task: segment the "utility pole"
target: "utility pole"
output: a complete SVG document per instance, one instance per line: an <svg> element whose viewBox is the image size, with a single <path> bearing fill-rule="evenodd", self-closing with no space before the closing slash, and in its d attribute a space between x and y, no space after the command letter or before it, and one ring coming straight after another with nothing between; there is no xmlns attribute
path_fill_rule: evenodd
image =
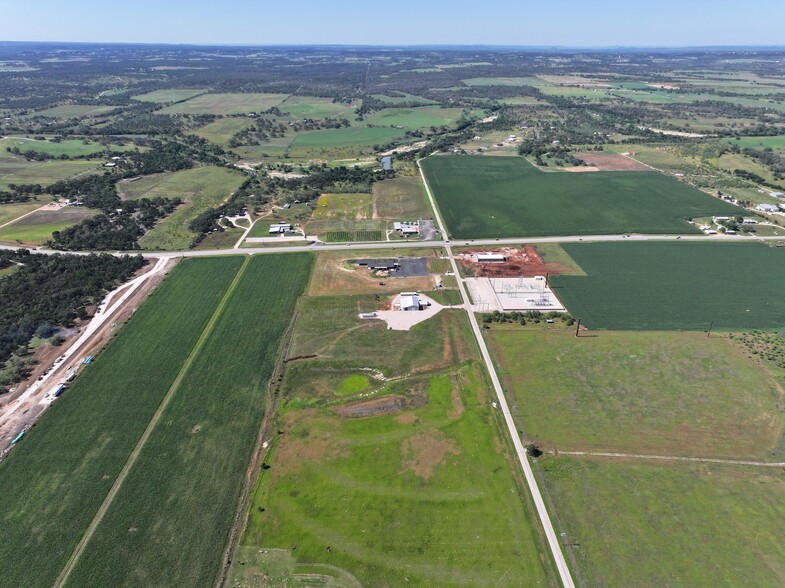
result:
<svg viewBox="0 0 785 588"><path fill-rule="evenodd" d="M713 321L711 322L710 323L709 328L707 334L707 338L711 337L710 336L713 325Z"/></svg>
<svg viewBox="0 0 785 588"><path fill-rule="evenodd" d="M579 331L581 324L581 320L580 317L577 321L576 331L575 332L575 336L577 339L580 335L579 336Z"/></svg>

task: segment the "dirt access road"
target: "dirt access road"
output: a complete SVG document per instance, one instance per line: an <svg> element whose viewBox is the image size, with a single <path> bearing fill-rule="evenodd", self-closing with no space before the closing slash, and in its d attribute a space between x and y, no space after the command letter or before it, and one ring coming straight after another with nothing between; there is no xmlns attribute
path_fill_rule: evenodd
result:
<svg viewBox="0 0 785 588"><path fill-rule="evenodd" d="M10 441L23 430L27 431L54 399L51 394L55 387L66 378L67 374L79 368L85 356L95 352L109 340L112 332L112 325L126 321L153 288L163 279L167 270L175 264L176 260L163 258L157 260L149 271L132 279L106 295L94 317L87 323L81 333L69 346L67 342L61 349L63 353L53 362L52 367L41 379L32 378L18 386L16 391L0 400L0 460L10 448Z"/></svg>

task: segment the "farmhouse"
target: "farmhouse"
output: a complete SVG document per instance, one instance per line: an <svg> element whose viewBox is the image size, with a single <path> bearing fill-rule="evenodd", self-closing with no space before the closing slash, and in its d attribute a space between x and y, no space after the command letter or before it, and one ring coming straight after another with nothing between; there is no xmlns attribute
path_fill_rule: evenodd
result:
<svg viewBox="0 0 785 588"><path fill-rule="evenodd" d="M277 223L270 225L269 234L280 234L290 232L292 231L292 225L289 223Z"/></svg>
<svg viewBox="0 0 785 588"><path fill-rule="evenodd" d="M477 262L481 263L488 262L493 262L500 263L506 261L506 257L502 254L488 253L481 253L477 255Z"/></svg>
<svg viewBox="0 0 785 588"><path fill-rule="evenodd" d="M766 203L757 205L756 209L763 212L779 212L779 207L775 205L765 204Z"/></svg>

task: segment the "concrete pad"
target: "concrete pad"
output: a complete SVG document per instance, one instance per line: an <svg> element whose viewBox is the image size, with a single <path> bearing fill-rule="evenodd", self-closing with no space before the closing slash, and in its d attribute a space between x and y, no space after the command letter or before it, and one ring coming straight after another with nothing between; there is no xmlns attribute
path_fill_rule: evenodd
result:
<svg viewBox="0 0 785 588"><path fill-rule="evenodd" d="M492 312L496 310L502 312L536 310L544 312L555 311L565 311L565 308L550 288L546 286L544 278L539 276L532 278L466 278L465 283L468 288L474 304L474 310L478 312Z"/></svg>

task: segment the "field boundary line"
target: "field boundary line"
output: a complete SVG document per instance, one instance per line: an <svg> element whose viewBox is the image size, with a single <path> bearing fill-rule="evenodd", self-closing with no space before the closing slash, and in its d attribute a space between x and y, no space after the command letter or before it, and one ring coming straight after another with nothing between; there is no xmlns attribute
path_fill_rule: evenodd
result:
<svg viewBox="0 0 785 588"><path fill-rule="evenodd" d="M4 228L17 222L47 207L49 205L47 204L28 212L5 223L0 225L0 229Z"/></svg>
<svg viewBox="0 0 785 588"><path fill-rule="evenodd" d="M474 313L474 307L469 302L465 281L461 277L456 260L446 234L443 222L423 170L418 159L417 164L428 196L434 209L435 219L445 239L444 246L447 252L473 333L485 364L495 392L519 462L523 471L528 488L534 504L551 553L553 563L565 588L574 588L575 584L569 567L546 506L535 476L508 405L505 394L485 341Z"/></svg>
<svg viewBox="0 0 785 588"><path fill-rule="evenodd" d="M164 412L196 358L200 353L222 314L229 299L236 288L246 269L249 264L251 257L247 256L244 260L236 275L216 307L211 317L179 371L146 428L127 460L98 510L55 583L55 588L60 588L64 586L93 535L112 503Z"/></svg>
<svg viewBox="0 0 785 588"><path fill-rule="evenodd" d="M652 460L710 463L729 465L740 465L764 467L785 467L785 462L764 462L748 460L734 460L718 458L691 457L683 456L670 456L646 454L636 454L609 452L569 451L555 450L551 452L554 455L587 456L625 458Z"/></svg>

